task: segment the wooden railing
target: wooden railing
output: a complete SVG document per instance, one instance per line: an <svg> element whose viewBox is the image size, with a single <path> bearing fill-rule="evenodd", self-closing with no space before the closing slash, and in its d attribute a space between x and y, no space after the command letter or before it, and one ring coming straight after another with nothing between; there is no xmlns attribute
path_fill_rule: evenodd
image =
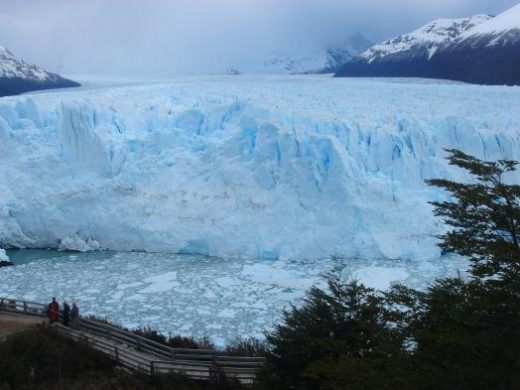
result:
<svg viewBox="0 0 520 390"><path fill-rule="evenodd" d="M193 379L202 380L208 380L222 374L238 380L242 383L250 385L254 384L257 372L264 365L264 357L229 356L220 351L208 349L197 349L175 348L162 344L112 325L89 318L80 318L80 329L74 329L60 325L56 328L69 337L86 342L94 348L106 354L123 366L132 370L144 372L151 375L175 372L183 374ZM39 303L6 298L0 298L0 311L12 312L27 315L46 316L47 306Z"/></svg>
<svg viewBox="0 0 520 390"><path fill-rule="evenodd" d="M19 313L44 317L46 316L47 309L47 305L42 304L28 301L23 301L14 299L4 298L0 298L0 311L3 311Z"/></svg>

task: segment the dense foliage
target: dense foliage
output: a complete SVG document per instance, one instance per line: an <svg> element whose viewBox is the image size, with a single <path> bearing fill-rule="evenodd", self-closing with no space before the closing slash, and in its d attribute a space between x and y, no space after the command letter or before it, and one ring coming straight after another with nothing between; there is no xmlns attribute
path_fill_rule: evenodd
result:
<svg viewBox="0 0 520 390"><path fill-rule="evenodd" d="M474 178L474 182L466 184L443 180L430 180L429 184L446 189L453 196L451 201L433 203L436 215L441 216L452 230L440 237L442 250L469 257L471 261L471 277L438 280L423 293L397 285L386 292L373 291L354 281L349 283L342 282L339 275L329 275L327 289L312 289L302 307L294 307L285 314L284 321L267 335L270 346L267 366L261 378L262 387L273 389L507 389L520 388L520 285L519 268L520 186L505 183L505 176L515 170L516 162L504 160L493 162L482 161L456 150L448 150L450 163L468 171Z"/></svg>
<svg viewBox="0 0 520 390"><path fill-rule="evenodd" d="M450 164L464 169L474 177L475 181L469 184L464 184L442 179L437 179L426 181L431 185L446 189L453 197L453 201L437 202L431 202L435 207L435 215L443 217L444 221L453 229L441 237L440 246L446 251L469 257L473 262L472 273L477 277L498 275L502 277L506 274L518 275L520 268L520 185L506 183L504 179L514 171L519 163L509 160L500 160L495 162L483 161L457 150L448 150Z"/></svg>

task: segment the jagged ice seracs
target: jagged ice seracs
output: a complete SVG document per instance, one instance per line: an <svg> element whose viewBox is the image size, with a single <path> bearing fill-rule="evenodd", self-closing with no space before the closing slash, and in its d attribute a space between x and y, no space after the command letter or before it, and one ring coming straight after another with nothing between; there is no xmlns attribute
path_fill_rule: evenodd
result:
<svg viewBox="0 0 520 390"><path fill-rule="evenodd" d="M338 79L322 76L221 76L177 79L163 84L50 92L0 99L0 247L46 247L84 251L100 249L194 253L221 257L274 259L323 258L333 255L367 258L431 259L440 256L435 235L447 229L433 214L428 201L447 198L445 194L424 184L425 179L437 177L469 181L469 176L446 163L444 148L457 148L485 159L509 158L520 160L520 87L489 87L419 80L379 79ZM518 181L518 174L509 178Z"/></svg>

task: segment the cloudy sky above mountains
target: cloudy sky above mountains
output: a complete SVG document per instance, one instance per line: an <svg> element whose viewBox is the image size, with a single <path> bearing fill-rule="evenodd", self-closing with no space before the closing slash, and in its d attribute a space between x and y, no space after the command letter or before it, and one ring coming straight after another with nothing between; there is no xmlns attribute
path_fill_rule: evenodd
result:
<svg viewBox="0 0 520 390"><path fill-rule="evenodd" d="M461 17L482 13L497 14L517 4L519 0L146 0L1 0L0 5L0 45L9 48L15 55L58 72L75 73L115 74L166 77L182 73L210 73L222 71L232 63L242 67L265 58L270 51L289 48L296 53L307 52L329 44L338 44L349 34L360 32L373 41L379 41L415 29L433 19L441 17Z"/></svg>

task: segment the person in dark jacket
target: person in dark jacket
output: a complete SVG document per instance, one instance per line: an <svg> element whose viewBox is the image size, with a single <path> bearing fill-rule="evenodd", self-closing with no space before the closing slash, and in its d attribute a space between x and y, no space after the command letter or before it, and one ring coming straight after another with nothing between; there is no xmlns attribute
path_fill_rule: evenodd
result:
<svg viewBox="0 0 520 390"><path fill-rule="evenodd" d="M69 326L70 320L70 314L71 310L69 304L68 306L67 302L64 302L63 307L63 325L65 326Z"/></svg>
<svg viewBox="0 0 520 390"><path fill-rule="evenodd" d="M75 302L73 302L72 306L71 315L72 326L76 329L79 328L79 309Z"/></svg>

